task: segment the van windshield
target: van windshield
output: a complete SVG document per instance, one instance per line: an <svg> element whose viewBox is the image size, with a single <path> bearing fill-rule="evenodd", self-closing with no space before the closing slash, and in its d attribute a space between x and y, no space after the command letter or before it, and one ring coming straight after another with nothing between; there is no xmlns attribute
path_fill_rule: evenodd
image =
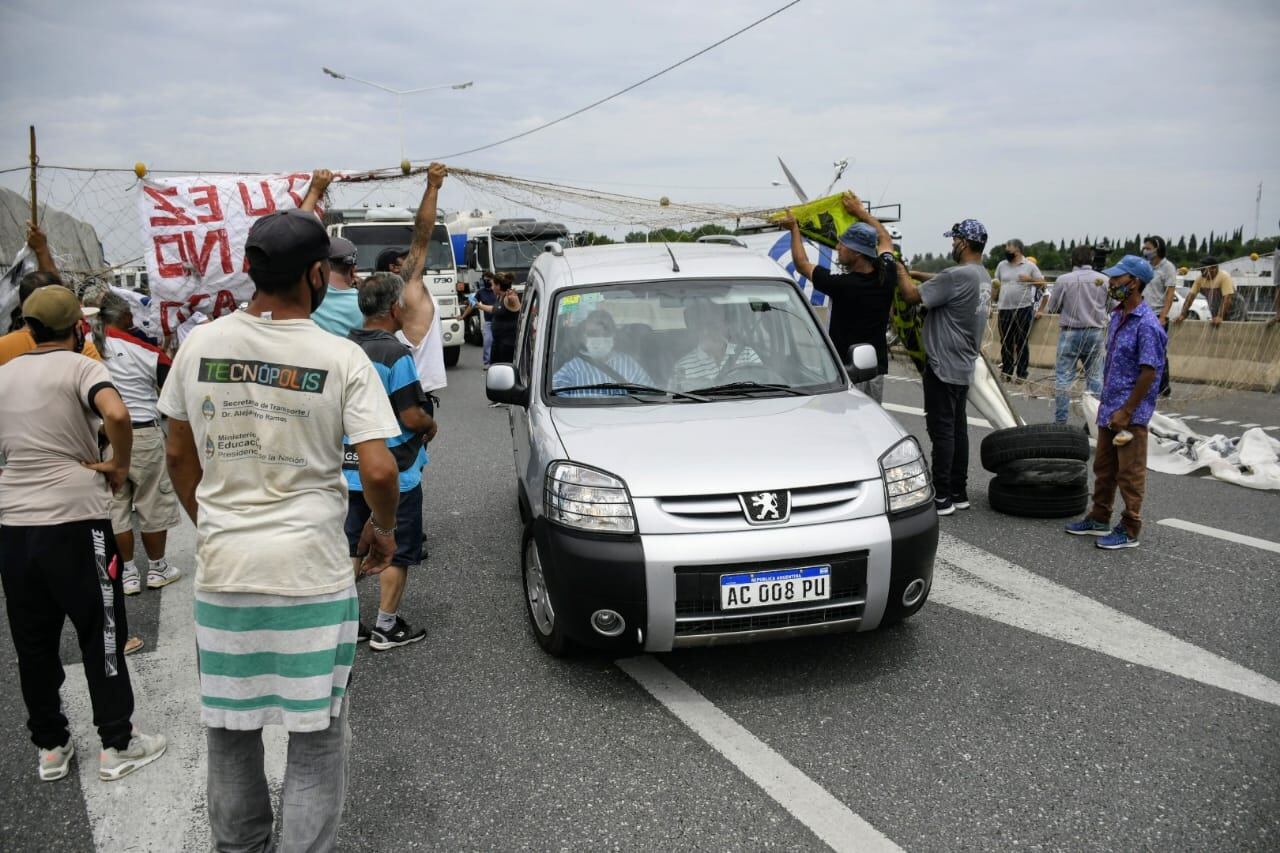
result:
<svg viewBox="0 0 1280 853"><path fill-rule="evenodd" d="M844 388L844 375L793 282L763 281L659 282L571 289L559 293L551 319L547 395L555 403L638 404L663 401L704 402L717 399L823 393Z"/></svg>

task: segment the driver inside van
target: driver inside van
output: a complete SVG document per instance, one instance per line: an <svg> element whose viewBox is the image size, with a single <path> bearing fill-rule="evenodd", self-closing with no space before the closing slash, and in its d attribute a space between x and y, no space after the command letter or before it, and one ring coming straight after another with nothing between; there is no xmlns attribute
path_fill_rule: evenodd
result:
<svg viewBox="0 0 1280 853"><path fill-rule="evenodd" d="M611 315L603 309L595 309L581 323L582 348L553 375L552 393L565 396L619 396L626 393L625 389L607 387L595 388L589 386L627 384L653 386L653 380L635 359L615 348L616 323Z"/></svg>
<svg viewBox="0 0 1280 853"><path fill-rule="evenodd" d="M676 390L690 390L723 381L741 366L762 364L758 354L748 346L740 346L730 340L728 320L724 306L705 300L698 300L685 308L686 327L697 335L698 345L677 361L673 368L672 385Z"/></svg>

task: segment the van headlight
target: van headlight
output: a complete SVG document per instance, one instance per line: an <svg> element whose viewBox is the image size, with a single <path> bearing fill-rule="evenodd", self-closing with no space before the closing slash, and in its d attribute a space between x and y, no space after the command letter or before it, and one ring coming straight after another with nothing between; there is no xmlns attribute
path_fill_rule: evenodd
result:
<svg viewBox="0 0 1280 853"><path fill-rule="evenodd" d="M888 511L894 513L912 509L932 499L933 494L928 471L918 444L912 436L903 439L881 457L879 461L884 479Z"/></svg>
<svg viewBox="0 0 1280 853"><path fill-rule="evenodd" d="M636 531L634 511L624 483L618 478L608 473L569 462L557 461L549 465L544 486L544 514L550 520L569 527L594 532L632 534Z"/></svg>

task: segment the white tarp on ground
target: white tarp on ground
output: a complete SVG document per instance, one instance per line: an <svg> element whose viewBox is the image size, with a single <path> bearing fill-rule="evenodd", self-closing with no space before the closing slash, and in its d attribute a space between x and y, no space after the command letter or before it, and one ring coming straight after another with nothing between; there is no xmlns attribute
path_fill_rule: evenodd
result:
<svg viewBox="0 0 1280 853"><path fill-rule="evenodd" d="M1157 411L1149 424L1148 455L1147 469L1173 475L1189 474L1207 467L1213 477L1245 487L1262 490L1280 490L1280 442L1258 427L1246 430L1239 438L1232 439L1220 434L1208 437L1195 433L1182 420L1161 415ZM1096 439L1097 427L1098 399L1086 393L1082 398L1081 405L1092 436Z"/></svg>

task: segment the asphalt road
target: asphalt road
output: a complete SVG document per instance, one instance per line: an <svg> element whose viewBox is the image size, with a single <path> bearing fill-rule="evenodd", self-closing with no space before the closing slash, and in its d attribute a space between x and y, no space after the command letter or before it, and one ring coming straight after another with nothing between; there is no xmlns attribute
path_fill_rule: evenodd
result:
<svg viewBox="0 0 1280 853"><path fill-rule="evenodd" d="M971 510L945 519L940 575L951 579L918 616L893 630L657 655L659 664L730 721L742 749L764 748L763 774L792 769L833 798L832 814L853 813L895 846L908 850L1266 850L1280 845L1280 593L1280 557L1274 551L1157 524L1173 517L1276 542L1280 497L1194 476L1150 474L1142 549L1106 553L1061 532L1062 523L1002 517L988 509L976 445L987 430L972 426ZM353 756L342 834L342 849L579 849L710 850L823 849L814 817L742 770L732 749L718 749L607 657L552 660L535 646L525 619L518 565L519 532L506 412L485 407L478 349L467 347L445 393L425 491L431 560L412 573L402 612L429 628L423 644L381 654L360 648L352 692ZM0 851L89 850L101 850L178 849L154 830L166 813L186 808L199 821L198 739L124 781L107 785L76 773L57 783L37 782L11 644L0 642L0 749ZM179 690L162 703L148 698L192 643L171 616L189 605L191 583L129 599L130 624L148 646L130 660L140 695L138 721L152 729L190 730L199 711ZM886 403L920 408L920 386L906 378L886 383ZM1257 399L1227 397L1216 403L1222 419L1247 420L1231 406L1267 412ZM78 730L79 761L96 772L96 742ZM922 417L903 410L894 415L925 442ZM1047 418L1049 402L1018 398L1029 417ZM377 589L366 581L360 593L368 619ZM74 637L66 634L64 660L77 660ZM1019 622L1019 600L1038 615ZM72 673L64 692L84 689ZM170 555L190 567L190 552Z"/></svg>

